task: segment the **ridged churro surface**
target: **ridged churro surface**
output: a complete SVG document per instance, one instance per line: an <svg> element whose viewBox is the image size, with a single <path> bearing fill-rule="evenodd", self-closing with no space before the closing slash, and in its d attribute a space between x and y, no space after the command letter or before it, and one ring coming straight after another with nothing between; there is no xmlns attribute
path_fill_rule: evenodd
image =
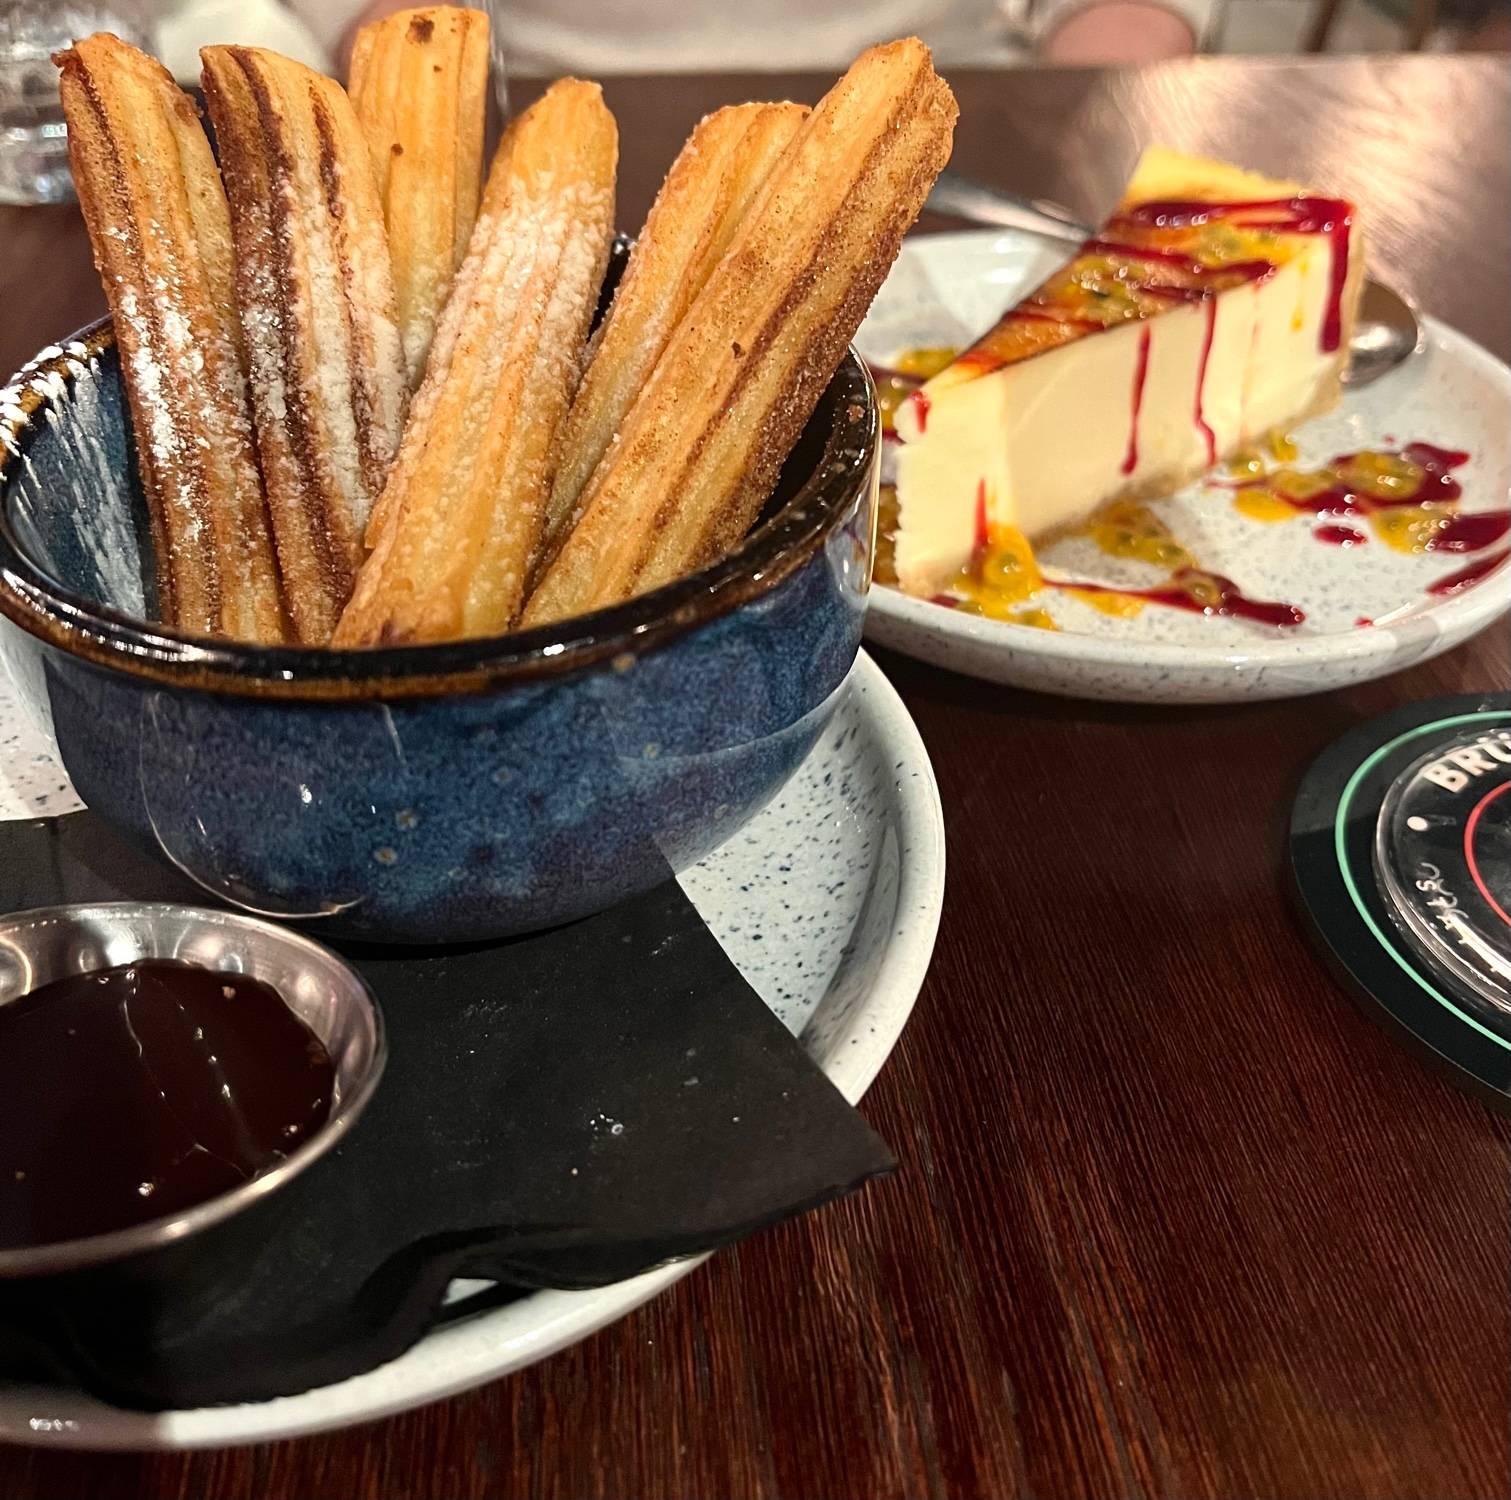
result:
<svg viewBox="0 0 1511 1500"><path fill-rule="evenodd" d="M595 340L586 374L568 417L549 505L543 544L547 562L557 539L575 522L577 502L676 327L726 249L756 193L807 117L807 108L789 103L729 105L705 118L693 132L669 172L634 248L612 305Z"/></svg>
<svg viewBox="0 0 1511 1500"><path fill-rule="evenodd" d="M159 611L162 620L187 630L259 642L280 642L286 629L262 483L254 454L242 340L233 287L231 229L222 184L195 107L160 64L110 34L98 34L57 55L73 175L114 321L154 540Z"/></svg>
<svg viewBox="0 0 1511 1500"><path fill-rule="evenodd" d="M468 245L480 198L488 63L488 18L483 12L454 5L408 9L359 29L354 45L348 91L369 145L386 224L392 261L397 311L411 387L420 384L435 325Z"/></svg>
<svg viewBox="0 0 1511 1500"><path fill-rule="evenodd" d="M246 47L209 47L202 52L204 88L220 149L235 241L237 298L248 349L256 433L288 611L300 642L326 642L353 587L363 556L363 532L398 445L408 393L386 234L368 146L344 91L332 81L278 54Z"/></svg>
<svg viewBox="0 0 1511 1500"><path fill-rule="evenodd" d="M526 605L523 624L542 624L624 600L699 567L735 544L753 522L789 452L867 309L950 149L957 106L920 41L908 40L868 50L817 106L752 203L729 248L682 319L579 503L580 517Z"/></svg>
<svg viewBox="0 0 1511 1500"><path fill-rule="evenodd" d="M502 632L514 623L524 594L526 571L539 543L560 427L581 375L585 344L612 237L617 131L597 85L567 79L555 84L508 128L496 155L469 250L440 324L401 452L368 532L372 552L334 639L341 645L437 640Z"/></svg>

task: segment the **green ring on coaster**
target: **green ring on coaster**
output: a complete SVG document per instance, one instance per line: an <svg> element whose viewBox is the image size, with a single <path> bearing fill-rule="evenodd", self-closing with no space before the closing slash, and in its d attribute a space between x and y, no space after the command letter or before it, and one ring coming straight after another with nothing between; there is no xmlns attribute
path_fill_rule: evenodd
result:
<svg viewBox="0 0 1511 1500"><path fill-rule="evenodd" d="M1329 969L1368 1014L1408 1050L1502 1112L1511 1112L1511 1018L1484 1000L1404 930L1394 931L1395 911L1372 862L1380 814L1396 781L1437 747L1471 740L1482 729L1496 729L1502 738L1511 719L1511 695L1502 691L1467 694L1403 705L1347 731L1319 752L1299 781L1289 827L1289 862L1296 907Z"/></svg>
<svg viewBox="0 0 1511 1500"><path fill-rule="evenodd" d="M1385 951L1420 988L1459 1019L1502 1048L1511 1051L1511 1041L1499 1035L1465 1012L1414 969L1387 937L1362 899L1349 862L1346 847L1345 826L1350 803L1361 782L1381 760L1409 741L1436 730L1479 721L1511 719L1511 710L1493 709L1439 719L1405 732L1373 752L1354 772L1344 787L1334 821L1335 851L1345 888L1368 929Z"/></svg>

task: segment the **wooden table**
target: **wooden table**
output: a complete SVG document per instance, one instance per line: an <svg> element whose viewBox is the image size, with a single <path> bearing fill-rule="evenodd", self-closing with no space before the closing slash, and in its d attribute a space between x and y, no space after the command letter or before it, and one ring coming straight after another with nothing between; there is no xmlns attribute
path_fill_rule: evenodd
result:
<svg viewBox="0 0 1511 1500"><path fill-rule="evenodd" d="M949 828L949 892L935 962L911 1025L864 1107L903 1161L897 1178L729 1252L617 1326L517 1377L379 1425L293 1443L195 1456L92 1457L0 1451L0 1494L11 1496L987 1496L1501 1497L1511 1485L1507 1425L1511 1201L1506 1124L1426 1071L1356 1011L1323 969L1288 906L1282 872L1286 818L1300 773L1319 748L1353 724L1416 698L1507 685L1504 623L1439 661L1346 693L1279 704L1184 711L1072 703L999 689L883 655L934 756ZM1374 270L1504 358L1508 355L1508 76L1503 60L1407 59L1289 63L1222 60L1129 73L959 75L958 167L1094 213L1109 204L1142 142L1155 138L1342 190L1369 205ZM61 209L0 215L0 364L7 368L102 307L77 218ZM817 77L618 80L607 91L623 127L622 223L636 223L685 130L712 105L753 95L818 96Z"/></svg>

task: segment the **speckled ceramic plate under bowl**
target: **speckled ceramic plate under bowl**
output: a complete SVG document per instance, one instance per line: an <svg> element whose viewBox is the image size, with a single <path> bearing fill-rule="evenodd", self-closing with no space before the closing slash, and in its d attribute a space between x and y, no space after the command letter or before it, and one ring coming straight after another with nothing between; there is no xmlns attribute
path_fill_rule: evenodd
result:
<svg viewBox="0 0 1511 1500"><path fill-rule="evenodd" d="M944 833L937 788L923 744L903 704L872 661L860 654L829 729L775 800L724 845L681 877L681 883L731 958L849 1101L858 1101L891 1051L911 1011L932 953L944 889ZM263 1403L152 1414L115 1409L78 1393L0 1385L0 1442L96 1449L165 1449L230 1445L291 1437L379 1418L488 1382L563 1348L618 1318L695 1269L690 1259L601 1290L547 1291L440 1325L399 1359L346 1382ZM80 805L42 737L29 727L0 671L0 818L67 813Z"/></svg>
<svg viewBox="0 0 1511 1500"><path fill-rule="evenodd" d="M1038 597L1059 628L1053 631L969 614L883 586L873 590L865 632L875 642L969 675L1057 694L1121 701L1201 703L1295 696L1378 677L1438 655L1467 638L1511 606L1511 569L1504 540L1471 554L1401 553L1366 533L1365 545L1323 545L1314 535L1318 518L1298 514L1278 523L1251 520L1235 509L1233 491L1200 481L1153 508L1202 569L1232 579L1249 598L1292 604L1306 615L1302 625L1276 627L1149 604L1134 618L1113 618L1062 592ZM1462 512L1505 511L1511 486L1511 370L1463 336L1428 318L1424 347L1406 364L1363 390L1346 391L1339 409L1296 430L1300 467L1323 464L1337 455L1424 442L1470 454L1452 474L1462 484ZM1025 233L989 230L916 237L908 242L855 341L864 358L885 365L909 348L966 345L1064 259L1063 249ZM1154 587L1164 576L1147 564L1105 557L1087 538L1069 537L1042 550L1041 562L1068 575L1124 588ZM1434 583L1498 556L1502 560L1471 585L1435 595Z"/></svg>

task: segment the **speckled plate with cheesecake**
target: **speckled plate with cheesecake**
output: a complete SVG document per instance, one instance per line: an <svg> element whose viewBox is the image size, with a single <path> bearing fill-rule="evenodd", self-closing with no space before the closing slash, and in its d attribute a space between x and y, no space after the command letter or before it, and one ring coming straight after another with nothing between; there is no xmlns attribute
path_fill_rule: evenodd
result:
<svg viewBox="0 0 1511 1500"><path fill-rule="evenodd" d="M878 642L971 675L1051 692L1127 701L1211 702L1305 694L1381 675L1447 650L1510 606L1511 369L1429 317L1422 351L1366 390L1340 384L1367 249L1368 211L1292 184L1154 148L1145 154L1117 211L1076 256L1031 235L993 229L911 239L856 340L877 376L890 426L881 554L866 632Z"/></svg>

